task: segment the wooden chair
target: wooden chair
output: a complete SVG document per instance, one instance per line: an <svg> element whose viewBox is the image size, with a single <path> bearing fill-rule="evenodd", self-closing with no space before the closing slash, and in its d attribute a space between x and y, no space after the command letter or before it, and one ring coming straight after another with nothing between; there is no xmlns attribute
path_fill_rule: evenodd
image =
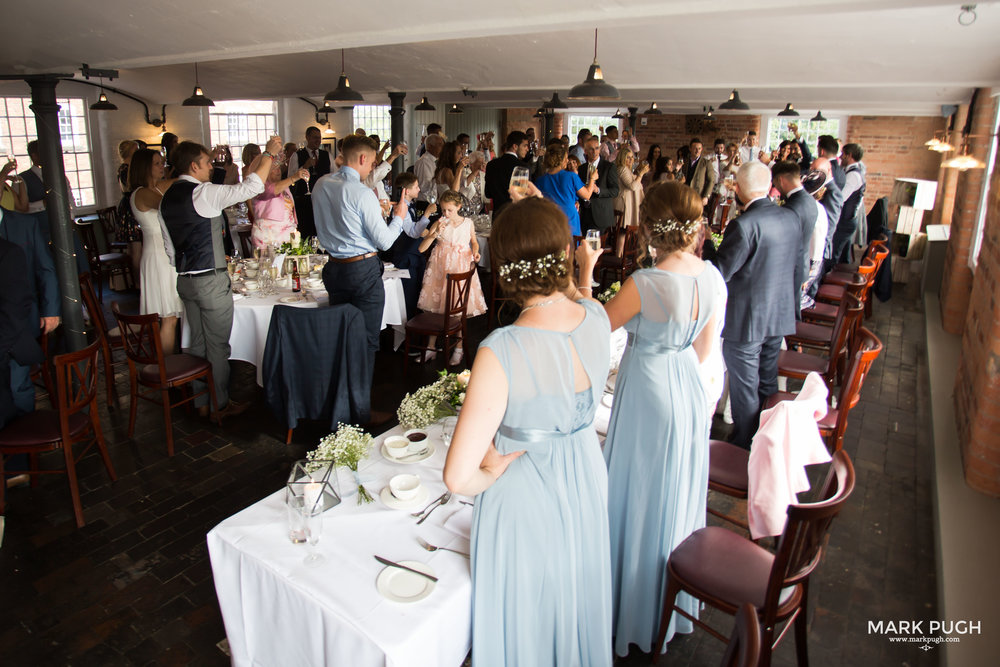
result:
<svg viewBox="0 0 1000 667"><path fill-rule="evenodd" d="M75 521L78 528L85 525L79 493L76 464L95 443L111 481L117 479L103 436L98 415L97 399L97 362L99 343L95 342L82 350L53 357L53 364L56 377L56 410L38 410L14 419L0 433L0 515L5 509L6 476L26 473L30 475L33 486L37 486L38 477L43 474L67 474ZM64 456L64 467L57 469L39 469L39 454L62 448ZM28 470L3 470L3 455L28 454L30 463ZM74 453L73 445L88 442L79 453Z"/></svg>
<svg viewBox="0 0 1000 667"><path fill-rule="evenodd" d="M117 207L109 207L95 211L100 221L105 241L105 247L110 251L124 253L128 245L126 242L117 240L121 226L121 221L119 217Z"/></svg>
<svg viewBox="0 0 1000 667"><path fill-rule="evenodd" d="M116 362L113 357L115 350L125 350L118 326L109 330L104 314L103 308L99 303L93 287L89 273L81 273L79 277L80 290L84 305L90 315L90 319L101 348L106 386L108 409L113 409L117 407L115 381L113 368L116 364L127 363L125 359Z"/></svg>
<svg viewBox="0 0 1000 667"><path fill-rule="evenodd" d="M495 319L499 325L499 313L505 303L515 304L511 297L505 296L503 291L499 284L498 266L495 253L490 251L489 256L490 269L491 297L488 316L488 324L491 326Z"/></svg>
<svg viewBox="0 0 1000 667"><path fill-rule="evenodd" d="M122 276L127 286L135 286L131 270L131 264L128 256L120 252L112 252L102 253L98 245L96 235L92 223L83 223L77 222L76 227L80 234L82 244L86 253L91 273L96 278L96 291L99 301L103 304L103 280L106 272L109 279L117 274Z"/></svg>
<svg viewBox="0 0 1000 667"><path fill-rule="evenodd" d="M852 283L842 285L827 283L823 282L817 291L816 300L820 302L828 303L837 305L843 297L851 291ZM866 300L874 281L877 265L874 259L863 260L856 273L856 276L862 276L865 280L865 284L861 291L860 297L863 303Z"/></svg>
<svg viewBox="0 0 1000 667"><path fill-rule="evenodd" d="M855 297L847 296L849 302L843 316L834 323L829 350L826 355L811 354L792 350L780 350L778 357L778 376L804 380L809 373L816 372L823 376L828 387L833 387L844 367L843 360L848 350L848 335L855 329L863 314L863 306Z"/></svg>
<svg viewBox="0 0 1000 667"><path fill-rule="evenodd" d="M725 654L721 663L722 667L755 667L759 665L761 649L761 630L754 605L748 602L743 604L736 613L735 626Z"/></svg>
<svg viewBox="0 0 1000 667"><path fill-rule="evenodd" d="M833 325L836 319L839 308L839 301L836 303L825 303L817 301L813 307L801 310L802 321L806 322ZM865 289L868 285L867 277L860 274L855 274L855 281L845 286L845 294L849 294L861 300Z"/></svg>
<svg viewBox="0 0 1000 667"><path fill-rule="evenodd" d="M748 476L749 450L721 440L709 440L709 470L708 489L741 500L747 500L749 480ZM749 528L747 523L731 515L724 514L707 505L707 512L737 526L748 532Z"/></svg>
<svg viewBox="0 0 1000 667"><path fill-rule="evenodd" d="M42 331L37 339L38 344L42 351L44 356L43 360L39 363L32 366L30 373L30 378L33 384L38 385L40 382L48 397L53 409L57 409L55 385L52 378L51 366L51 362L49 358L49 341L48 334Z"/></svg>
<svg viewBox="0 0 1000 667"><path fill-rule="evenodd" d="M830 451L839 451L842 447L849 411L858 403L863 383L871 366L879 355L883 347L881 341L870 331L864 327L859 327L850 354L850 361L844 380L841 384L836 407L828 407L827 415L817 422L821 435L825 438ZM793 400L796 394L787 392L778 392L767 399L764 403L764 409L772 407L782 400Z"/></svg>
<svg viewBox="0 0 1000 667"><path fill-rule="evenodd" d="M622 252L619 257L615 252L602 254L597 263L596 268L602 288L606 285L605 277L609 272L618 281L622 281L637 268L639 228L638 224L624 228L624 239L622 243Z"/></svg>
<svg viewBox="0 0 1000 667"><path fill-rule="evenodd" d="M411 343L411 336L436 336L443 339L443 354L446 361L450 352L454 350L461 341L465 358L469 364L469 349L466 329L468 304L471 293L472 277L476 269L474 264L467 272L447 274L445 297L445 313L422 313L408 320L405 325L405 344L406 352L404 364L404 374L408 368L411 347L423 353L434 350L428 345L419 346Z"/></svg>
<svg viewBox="0 0 1000 667"><path fill-rule="evenodd" d="M793 624L799 667L808 666L807 621L809 577L821 560L822 550L830 525L853 491L855 482L854 469L846 452L837 451L816 503L789 505L786 525L773 554L746 538L723 528L710 526L697 530L674 549L667 561L667 586L658 639L653 650L655 664L664 641L672 613L677 612L722 641L728 641L723 634L674 606L677 594L683 591L726 613L735 614L747 601L754 606L762 628L760 665L769 666L773 649ZM785 625L776 636L779 624Z"/></svg>
<svg viewBox="0 0 1000 667"><path fill-rule="evenodd" d="M132 437L134 433L138 398L162 405L164 417L168 456L174 456L174 448L171 415L171 408L186 404L207 393L217 422L221 425L211 366L207 359L186 353L164 355L160 338L159 315L154 313L145 315L125 315L119 311L118 302L113 302L112 309L118 323L129 367L130 387L130 405L128 437ZM186 396L173 404L170 400L169 389L183 387ZM187 385L196 380L206 381L207 389L191 394ZM141 393L139 385L149 389Z"/></svg>

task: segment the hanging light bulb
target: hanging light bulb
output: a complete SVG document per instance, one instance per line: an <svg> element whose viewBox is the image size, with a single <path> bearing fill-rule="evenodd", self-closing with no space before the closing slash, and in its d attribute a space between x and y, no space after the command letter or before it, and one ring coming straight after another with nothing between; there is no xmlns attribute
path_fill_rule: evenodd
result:
<svg viewBox="0 0 1000 667"><path fill-rule="evenodd" d="M214 102L205 96L203 91L199 84L198 73L198 63L194 63L196 79L196 83L192 95L182 102L182 106L188 106L207 107L214 106Z"/></svg>

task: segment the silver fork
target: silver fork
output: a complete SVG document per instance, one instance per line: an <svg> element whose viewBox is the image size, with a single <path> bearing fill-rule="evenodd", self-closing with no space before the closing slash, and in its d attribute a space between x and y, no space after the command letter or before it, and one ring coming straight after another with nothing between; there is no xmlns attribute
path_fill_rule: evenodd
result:
<svg viewBox="0 0 1000 667"><path fill-rule="evenodd" d="M466 558L470 558L470 554L447 547L436 546L430 544L418 536L417 540L421 547L430 552L433 552L439 550L445 550L465 557Z"/></svg>
<svg viewBox="0 0 1000 667"><path fill-rule="evenodd" d="M411 513L411 517L420 517L438 503L440 503L446 496L450 496L450 492L446 492L433 501L420 511L415 513Z"/></svg>
<svg viewBox="0 0 1000 667"><path fill-rule="evenodd" d="M424 516L417 521L417 525L421 524L439 507L449 502L452 496L452 492L447 492L438 502L428 509Z"/></svg>

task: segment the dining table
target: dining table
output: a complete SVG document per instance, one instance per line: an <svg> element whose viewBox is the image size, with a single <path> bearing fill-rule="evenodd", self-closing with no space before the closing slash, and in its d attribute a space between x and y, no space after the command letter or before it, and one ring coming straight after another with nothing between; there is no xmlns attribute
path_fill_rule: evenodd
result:
<svg viewBox="0 0 1000 667"><path fill-rule="evenodd" d="M313 308L329 305L329 295L323 287L306 289L301 293L294 293L290 287L277 287L273 294L264 295L258 291L254 292L234 293L233 323L230 336L230 359L244 361L254 364L257 370L257 384L263 387L262 372L264 352L273 309L278 304L307 308ZM394 327L394 347L398 348L404 337L403 327L406 321L406 311L402 280L410 275L407 269L387 268L383 274L383 283L385 290L385 299L381 328ZM186 348L190 340L190 328L183 317L181 345Z"/></svg>
<svg viewBox="0 0 1000 667"><path fill-rule="evenodd" d="M425 429L433 451L408 463L396 461L381 447L386 438L404 433L399 426L375 437L369 457L360 464L357 479L343 467L336 470L341 502L322 513L322 534L315 548L324 560L313 567L305 562L309 546L290 541L284 488L214 526L207 536L208 550L232 660L235 666L330 665L413 667L460 666L471 649L472 588L468 552L473 509L471 499L454 495L419 525L413 515L446 493L442 472L447 452L437 423ZM389 479L404 472L418 475L423 490L415 502L400 503L388 491ZM437 578L437 583L378 562L376 556L424 569ZM367 504L358 504L357 480L362 482L375 500ZM461 552L425 550L417 540ZM389 576L397 576L404 588L393 590Z"/></svg>

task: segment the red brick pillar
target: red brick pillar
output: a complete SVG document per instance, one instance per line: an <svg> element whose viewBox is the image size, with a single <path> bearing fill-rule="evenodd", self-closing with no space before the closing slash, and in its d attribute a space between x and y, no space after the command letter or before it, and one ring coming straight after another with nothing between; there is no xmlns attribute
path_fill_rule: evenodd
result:
<svg viewBox="0 0 1000 667"><path fill-rule="evenodd" d="M931 215L931 224L938 224L951 225L954 210L956 190L960 171L953 169L948 169L941 167L938 179L938 189L935 208ZM954 119L954 127L959 128L964 127L969 106L964 104L959 106ZM953 133L952 141L956 141L957 133Z"/></svg>
<svg viewBox="0 0 1000 667"><path fill-rule="evenodd" d="M961 334L965 326L973 280L973 273L969 266L969 253L972 245L984 173L984 169L974 169L959 174L956 188L950 238L946 254L940 297L942 323L945 330L954 334ZM971 134L979 136L969 139L969 153L981 160L985 160L992 137L996 98L990 96L990 89L980 89L973 115ZM961 138L956 135L952 140L958 151Z"/></svg>
<svg viewBox="0 0 1000 667"><path fill-rule="evenodd" d="M989 205L985 222L983 240L969 300L968 316L966 320L954 397L956 418L966 482L974 489L993 496L1000 496L1000 171L995 171L990 188Z"/></svg>

